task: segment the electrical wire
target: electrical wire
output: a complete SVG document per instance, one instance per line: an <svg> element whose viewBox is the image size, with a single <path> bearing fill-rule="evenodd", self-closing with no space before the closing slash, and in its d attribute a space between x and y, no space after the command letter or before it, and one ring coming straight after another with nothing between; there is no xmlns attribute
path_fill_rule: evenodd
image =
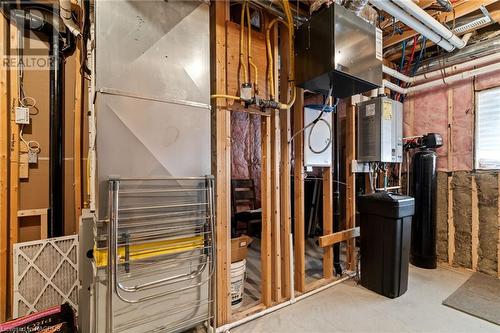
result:
<svg viewBox="0 0 500 333"><path fill-rule="evenodd" d="M20 140L25 144L29 152L31 152L37 154L40 152L40 144L38 141L32 140L26 141L23 136L24 124L22 124L20 129L19 136Z"/></svg>

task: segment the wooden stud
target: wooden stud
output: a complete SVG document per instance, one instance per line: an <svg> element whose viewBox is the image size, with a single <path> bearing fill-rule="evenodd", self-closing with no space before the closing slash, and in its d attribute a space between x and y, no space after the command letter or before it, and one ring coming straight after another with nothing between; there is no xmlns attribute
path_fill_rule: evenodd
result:
<svg viewBox="0 0 500 333"><path fill-rule="evenodd" d="M261 260L262 302L265 306L271 306L272 302L271 285L271 277L272 273L271 266L271 251L272 246L271 241L272 225L271 184L271 145L270 141L271 137L271 120L267 117L261 117L261 138L262 156L261 179L261 197L262 219L261 250Z"/></svg>
<svg viewBox="0 0 500 333"><path fill-rule="evenodd" d="M295 153L294 166L294 273L295 289L300 292L305 292L305 250L304 227L305 218L304 217L304 157L303 151L304 135L301 133L294 137L294 149ZM294 133L298 133L304 126L304 117L303 113L304 103L304 94L303 89L296 88L296 99L294 107Z"/></svg>
<svg viewBox="0 0 500 333"><path fill-rule="evenodd" d="M448 262L451 266L453 264L455 249L455 229L453 217L453 192L451 187L452 183L452 176L448 176Z"/></svg>
<svg viewBox="0 0 500 333"><path fill-rule="evenodd" d="M281 212L280 171L281 149L281 141L280 114L279 110L273 110L271 117L271 145L272 149L271 160L271 177L272 189L271 193L272 201L272 273L272 295L273 301L278 303L282 300L281 254ZM275 25L272 32L272 47L274 58L278 60L278 26ZM274 66L274 75L278 78L277 66ZM278 82L274 83L274 91L278 91Z"/></svg>
<svg viewBox="0 0 500 333"><path fill-rule="evenodd" d="M449 88L447 93L448 97L447 109L448 111L448 131L447 158L447 168L449 172L453 172L453 116L453 89Z"/></svg>
<svg viewBox="0 0 500 333"><path fill-rule="evenodd" d="M319 238L319 246L324 248L328 248L334 244L345 241L348 241L360 236L360 228L358 227L354 227L356 228L353 228L326 235Z"/></svg>
<svg viewBox="0 0 500 333"><path fill-rule="evenodd" d="M291 169L290 160L291 158L289 141L291 137L291 128L290 109L280 109L281 141L281 160L280 158L281 193L280 197L281 201L281 242L282 294L285 299L291 298L291 282L290 255L291 213ZM280 77L280 91L279 96L281 101L287 101L290 97L290 90L287 84L289 75L289 57L283 56L280 59L280 70L279 75L275 71L275 83ZM287 54L288 50L288 32L284 29L280 29L280 54Z"/></svg>
<svg viewBox="0 0 500 333"><path fill-rule="evenodd" d="M82 154L81 148L82 136L81 138L82 130L82 92L83 78L80 72L80 66L79 66L82 57L80 44L75 51L76 59L75 86L74 109L74 120L73 129L74 133L73 142L73 162L74 184L75 222L75 231L78 232L79 228L79 221L82 210Z"/></svg>
<svg viewBox="0 0 500 333"><path fill-rule="evenodd" d="M9 232L8 227L8 196L9 190L8 181L9 169L8 160L9 142L8 137L9 127L8 123L9 117L8 82L8 69L2 60L0 72L0 152L0 322L6 321L7 317L7 296L8 284L7 280L8 270L8 265L9 241L8 236ZM6 18L0 14L0 49L2 55L6 55L8 42L7 37L8 30Z"/></svg>
<svg viewBox="0 0 500 333"><path fill-rule="evenodd" d="M230 113L226 108L226 101L222 99L212 100L212 120L211 124L212 140L212 173L216 178L216 232L217 238L216 291L217 307L215 312L216 316L216 325L220 326L231 321L230 282L231 246L230 231L230 176L231 164ZM212 53L211 83L213 93L225 94L227 90L226 81L226 22L229 16L229 2L215 1L210 8L211 37Z"/></svg>
<svg viewBox="0 0 500 333"><path fill-rule="evenodd" d="M356 132L356 124L355 120L356 116L356 107L352 101L348 103L346 112L347 116L346 123L346 158L345 162L346 168L346 229L351 229L355 227L356 206L355 179L355 175L351 169L352 162L356 156L356 140L355 136ZM349 269L354 270L356 266L356 259L354 255L354 242L352 239L347 241L347 260L349 264Z"/></svg>
<svg viewBox="0 0 500 333"><path fill-rule="evenodd" d="M333 202L332 173L332 168L324 168L323 171L323 235L328 235L333 233ZM328 279L333 278L333 246L324 247L323 262L323 278Z"/></svg>
<svg viewBox="0 0 500 333"><path fill-rule="evenodd" d="M13 252L13 246L18 240L18 218L16 213L18 209L19 195L19 126L15 121L15 107L19 105L19 74L17 68L11 68L9 72L10 92L10 129L9 133L10 157L10 177L9 198L10 202L9 207L9 257ZM10 55L17 55L17 50L19 46L19 32L15 24L10 22ZM8 303L11 307L10 311L12 311L12 304L10 304L13 296L13 265L12 258L9 258L9 295Z"/></svg>
<svg viewBox="0 0 500 333"><path fill-rule="evenodd" d="M274 302L280 302L282 297L281 282L281 232L280 217L281 213L280 192L280 134L279 111L274 109L273 115L270 119L271 123L271 145L272 149L271 160L271 185L272 213L271 223L272 223L271 239L272 247L272 293Z"/></svg>
<svg viewBox="0 0 500 333"><path fill-rule="evenodd" d="M476 180L475 175L472 175L472 189L471 193L472 199L471 198L472 206L472 223L471 227L472 233L472 269L477 271L478 259L479 235L479 217L478 196L478 192Z"/></svg>

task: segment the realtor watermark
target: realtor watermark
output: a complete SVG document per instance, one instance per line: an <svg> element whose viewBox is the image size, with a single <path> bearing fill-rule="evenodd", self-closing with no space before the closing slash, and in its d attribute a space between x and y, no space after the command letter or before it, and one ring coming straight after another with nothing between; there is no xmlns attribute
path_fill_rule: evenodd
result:
<svg viewBox="0 0 500 333"><path fill-rule="evenodd" d="M7 69L12 69L12 70L21 68L24 70L50 70L54 68L54 62L55 58L53 56L41 55L31 55L15 56L3 55L0 59L3 67Z"/></svg>
<svg viewBox="0 0 500 333"><path fill-rule="evenodd" d="M55 56L49 52L52 42L59 43L57 50L64 44L63 33L59 32L60 27L60 23L57 16L53 15L57 10L47 6L42 9L32 8L28 7L21 9L16 8L11 1L4 1L4 12L11 22L10 45L0 56L0 63L5 70L54 70ZM10 5L10 9L6 9Z"/></svg>

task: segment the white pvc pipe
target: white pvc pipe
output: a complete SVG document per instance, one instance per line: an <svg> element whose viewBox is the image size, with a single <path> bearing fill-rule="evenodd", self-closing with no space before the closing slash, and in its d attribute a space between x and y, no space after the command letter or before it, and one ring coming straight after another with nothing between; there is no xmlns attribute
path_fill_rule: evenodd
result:
<svg viewBox="0 0 500 333"><path fill-rule="evenodd" d="M59 14L62 20L65 25L75 37L80 37L81 33L77 24L73 21L72 17L71 6L71 0L59 0Z"/></svg>
<svg viewBox="0 0 500 333"><path fill-rule="evenodd" d="M301 295L290 300L279 304L275 306L264 309L264 310L244 318L235 322L224 325L216 329L216 333L229 332L230 329L237 327L268 314L276 311L309 297L343 282L351 278L356 275L354 274L343 277L340 279Z"/></svg>
<svg viewBox="0 0 500 333"><path fill-rule="evenodd" d="M406 94L418 92L424 90L445 84L450 84L476 76L486 74L495 71L500 70L500 63L495 63L490 65L476 69L464 72L447 77L442 78L415 86L408 88L403 88L393 83L386 80L383 81L383 86L387 88L401 94Z"/></svg>
<svg viewBox="0 0 500 333"><path fill-rule="evenodd" d="M458 37L451 31L431 16L424 10L416 4L411 0L391 0L407 12L413 16L432 30L448 41L450 44L459 49L463 48L466 44L463 40Z"/></svg>
<svg viewBox="0 0 500 333"><path fill-rule="evenodd" d="M397 6L389 0L370 0L371 4L380 9L385 11L416 31L443 48L444 49L449 52L453 51L456 47L441 36L432 30L427 26L411 16L401 8Z"/></svg>
<svg viewBox="0 0 500 333"><path fill-rule="evenodd" d="M469 69L476 66L480 66L498 61L500 61L500 53L495 53L490 55L452 66L442 69L412 77L407 76L399 72L384 65L383 68L383 72L391 76L404 82L413 84L421 81L435 79L440 78L444 76L449 75L465 70Z"/></svg>

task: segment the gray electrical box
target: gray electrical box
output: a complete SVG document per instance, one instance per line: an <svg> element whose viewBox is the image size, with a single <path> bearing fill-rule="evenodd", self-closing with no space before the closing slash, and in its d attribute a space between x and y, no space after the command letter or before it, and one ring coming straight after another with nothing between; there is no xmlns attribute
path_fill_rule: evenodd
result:
<svg viewBox="0 0 500 333"><path fill-rule="evenodd" d="M386 97L379 97L368 101L362 102L357 105L357 124L358 135L357 160L360 162L374 162L401 163L403 158L402 135L403 104Z"/></svg>

